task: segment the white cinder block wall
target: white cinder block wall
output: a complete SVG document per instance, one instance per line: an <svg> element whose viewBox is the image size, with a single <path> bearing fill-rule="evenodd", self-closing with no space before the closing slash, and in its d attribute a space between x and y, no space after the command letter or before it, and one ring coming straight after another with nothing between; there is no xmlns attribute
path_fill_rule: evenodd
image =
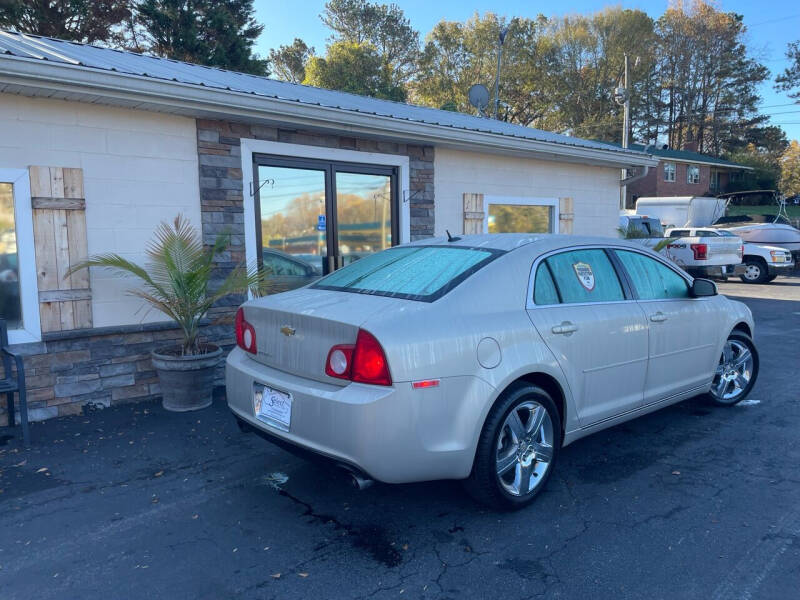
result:
<svg viewBox="0 0 800 600"><path fill-rule="evenodd" d="M463 231L463 193L481 193L494 196L527 197L572 197L574 201L574 235L599 235L617 237L620 192L619 184L620 170L611 168L475 153L436 147L435 155L434 181L435 197L435 232L437 236L445 235L446 228L455 233Z"/></svg>
<svg viewBox="0 0 800 600"><path fill-rule="evenodd" d="M89 253L115 252L140 263L144 261L146 245L160 221L170 221L181 212L199 229L201 224L195 123L193 119L149 112L58 100L38 99L0 94L0 168L26 168L32 165L83 168L88 244ZM141 302L125 294L135 281L116 278L101 270L93 269L91 277L94 326L99 327L165 320L164 316L154 311L146 312Z"/></svg>

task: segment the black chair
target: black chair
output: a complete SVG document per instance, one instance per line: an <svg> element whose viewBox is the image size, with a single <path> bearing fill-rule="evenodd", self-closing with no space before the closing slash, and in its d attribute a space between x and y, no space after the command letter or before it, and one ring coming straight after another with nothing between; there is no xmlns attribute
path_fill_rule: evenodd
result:
<svg viewBox="0 0 800 600"><path fill-rule="evenodd" d="M7 324L5 319L0 319L0 352L2 356L3 374L0 384L0 394L6 393L8 406L8 427L15 427L14 393L19 393L19 411L25 447L30 445L30 436L28 418L24 366L22 357L9 348L8 339ZM16 377L12 377L12 358L16 367Z"/></svg>

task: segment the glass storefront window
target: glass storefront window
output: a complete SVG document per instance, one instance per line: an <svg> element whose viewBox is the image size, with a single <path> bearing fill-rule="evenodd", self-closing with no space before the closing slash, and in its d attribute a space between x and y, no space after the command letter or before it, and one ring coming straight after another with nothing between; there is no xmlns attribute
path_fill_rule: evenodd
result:
<svg viewBox="0 0 800 600"><path fill-rule="evenodd" d="M18 329L22 327L22 315L19 276L19 263L18 259L13 186L9 183L0 182L0 318L6 319L8 329Z"/></svg>

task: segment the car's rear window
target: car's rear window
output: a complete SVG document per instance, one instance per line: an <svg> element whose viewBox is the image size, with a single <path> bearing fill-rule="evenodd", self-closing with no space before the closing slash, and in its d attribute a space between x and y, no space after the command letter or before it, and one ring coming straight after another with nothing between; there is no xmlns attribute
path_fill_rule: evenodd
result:
<svg viewBox="0 0 800 600"><path fill-rule="evenodd" d="M395 248L367 256L325 277L311 287L315 288L395 297L429 302L438 299L475 272L504 252L498 250L479 248L431 246L409 246Z"/></svg>

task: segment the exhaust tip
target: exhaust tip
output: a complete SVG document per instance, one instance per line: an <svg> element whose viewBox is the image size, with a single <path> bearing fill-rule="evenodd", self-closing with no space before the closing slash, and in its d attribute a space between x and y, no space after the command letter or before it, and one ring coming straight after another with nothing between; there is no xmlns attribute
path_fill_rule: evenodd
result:
<svg viewBox="0 0 800 600"><path fill-rule="evenodd" d="M354 488L358 489L360 491L364 490L370 487L374 484L374 480L367 478L361 476L357 474L351 472L350 475L351 482Z"/></svg>

